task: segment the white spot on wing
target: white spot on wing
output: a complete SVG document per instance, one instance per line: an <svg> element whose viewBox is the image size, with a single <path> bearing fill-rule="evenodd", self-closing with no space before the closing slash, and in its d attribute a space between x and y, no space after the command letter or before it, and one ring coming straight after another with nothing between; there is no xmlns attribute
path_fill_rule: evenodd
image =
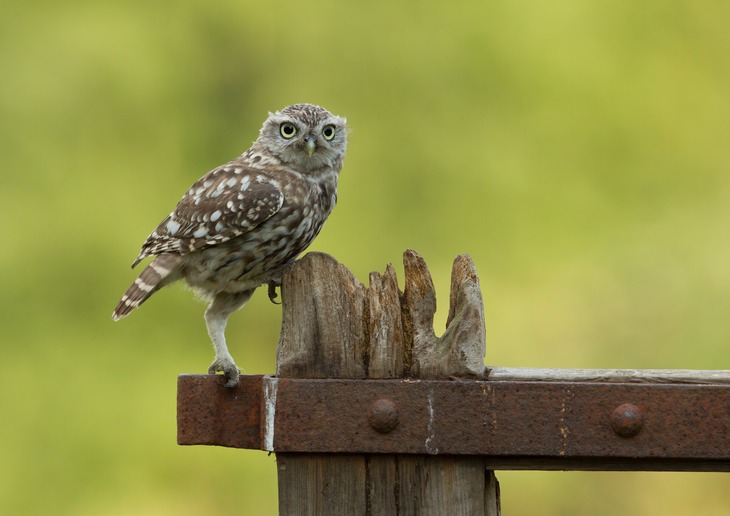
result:
<svg viewBox="0 0 730 516"><path fill-rule="evenodd" d="M180 224L176 222L177 221L170 219L166 225L167 232L171 234L169 235L175 235L179 229L180 228Z"/></svg>
<svg viewBox="0 0 730 516"><path fill-rule="evenodd" d="M202 225L193 233L193 237L197 238L201 238L207 235L208 233L207 228L203 225Z"/></svg>
<svg viewBox="0 0 730 516"><path fill-rule="evenodd" d="M221 217L222 213L220 210L216 210L216 211L212 213L210 217L210 221L214 222L218 220Z"/></svg>

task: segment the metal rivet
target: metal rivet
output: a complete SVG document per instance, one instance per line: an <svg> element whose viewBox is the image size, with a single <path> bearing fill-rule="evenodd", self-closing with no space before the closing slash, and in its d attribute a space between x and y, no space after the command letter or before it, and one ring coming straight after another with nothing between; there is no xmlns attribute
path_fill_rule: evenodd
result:
<svg viewBox="0 0 730 516"><path fill-rule="evenodd" d="M397 427L399 423L399 417L397 405L394 401L384 398L374 400L368 408L368 422L373 429L381 433L388 433Z"/></svg>
<svg viewBox="0 0 730 516"><path fill-rule="evenodd" d="M635 405L628 403L624 403L616 408L611 415L611 426L615 433L622 437L628 438L637 435L641 430L644 423L643 416L640 409Z"/></svg>

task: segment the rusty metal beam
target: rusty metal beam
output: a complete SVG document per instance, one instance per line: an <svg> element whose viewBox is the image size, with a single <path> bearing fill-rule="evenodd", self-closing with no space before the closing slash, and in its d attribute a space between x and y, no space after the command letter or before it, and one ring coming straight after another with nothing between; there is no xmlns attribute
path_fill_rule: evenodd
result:
<svg viewBox="0 0 730 516"><path fill-rule="evenodd" d="M178 382L178 444L185 445L205 444L293 453L359 453L483 455L495 469L730 471L730 385L648 384L585 382L386 380L291 379L262 376L243 376L237 389L225 389L215 375L181 375Z"/></svg>

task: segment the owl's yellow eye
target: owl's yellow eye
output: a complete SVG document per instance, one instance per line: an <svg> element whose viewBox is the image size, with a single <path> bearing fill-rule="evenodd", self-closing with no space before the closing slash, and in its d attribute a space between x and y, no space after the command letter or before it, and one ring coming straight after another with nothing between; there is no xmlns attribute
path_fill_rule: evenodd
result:
<svg viewBox="0 0 730 516"><path fill-rule="evenodd" d="M283 122L280 127L280 133L285 139L290 139L296 135L297 129L294 124L287 122Z"/></svg>
<svg viewBox="0 0 730 516"><path fill-rule="evenodd" d="M335 135L335 127L332 125L327 125L323 128L322 133L323 137L328 141L333 139Z"/></svg>

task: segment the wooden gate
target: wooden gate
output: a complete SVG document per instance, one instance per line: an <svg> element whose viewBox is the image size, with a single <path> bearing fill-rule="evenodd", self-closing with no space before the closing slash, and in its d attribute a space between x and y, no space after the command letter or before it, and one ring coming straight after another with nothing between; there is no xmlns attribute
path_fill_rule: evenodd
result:
<svg viewBox="0 0 730 516"><path fill-rule="evenodd" d="M460 255L453 264L447 331L439 338L432 329L437 297L424 260L415 251L404 252L405 288L400 292L392 265L383 274L371 273L369 288L361 284L348 269L326 254L310 253L288 270L282 285L283 315L276 376L245 375L236 389L226 389L216 375L180 375L178 383L178 443L184 445L214 445L265 450L277 454L280 515L499 515L499 488L494 469L730 471L730 371L632 370L568 370L485 367L485 325L479 280L469 255Z"/></svg>

